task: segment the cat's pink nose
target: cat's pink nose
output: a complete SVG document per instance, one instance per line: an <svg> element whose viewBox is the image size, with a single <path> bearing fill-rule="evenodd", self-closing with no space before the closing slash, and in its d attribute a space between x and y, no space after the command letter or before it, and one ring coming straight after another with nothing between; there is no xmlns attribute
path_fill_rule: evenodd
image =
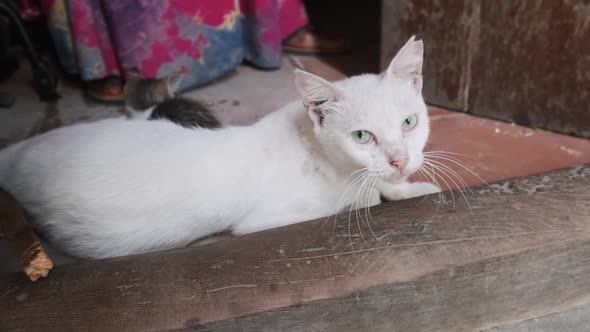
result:
<svg viewBox="0 0 590 332"><path fill-rule="evenodd" d="M402 158L390 159L389 161L390 165L391 165L396 168L402 173L406 167L408 163L408 158L406 157L400 157Z"/></svg>

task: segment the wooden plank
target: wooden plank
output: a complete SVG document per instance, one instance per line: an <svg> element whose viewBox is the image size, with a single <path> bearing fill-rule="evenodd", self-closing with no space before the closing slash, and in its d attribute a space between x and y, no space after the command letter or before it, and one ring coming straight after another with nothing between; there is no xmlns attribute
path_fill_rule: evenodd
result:
<svg viewBox="0 0 590 332"><path fill-rule="evenodd" d="M415 34L420 38L424 38L425 44L424 83L424 97L428 103L458 110L466 111L468 106L469 89L471 77L471 57L476 43L479 15L480 2L471 0L443 0L439 1L423 0L404 0L396 1L382 0L381 52L381 70L385 70L393 57L410 36Z"/></svg>
<svg viewBox="0 0 590 332"><path fill-rule="evenodd" d="M590 49L590 7L587 0L531 0L527 1L481 1L481 23L478 50L473 56L472 74L473 76L469 104L469 111L474 114L514 122L523 125L547 129L567 134L590 137Z"/></svg>
<svg viewBox="0 0 590 332"><path fill-rule="evenodd" d="M590 301L590 166L509 181L466 194L472 209L458 200L454 211L451 204L439 206L434 198L384 204L371 210L373 235L362 221L358 223L363 231L361 237L354 212L349 225L348 214L341 215L334 227L333 220L317 220L249 235L196 248L93 261L56 267L48 277L33 284L20 274L0 276L0 330L77 330L155 330L188 329L253 331L268 330L308 331L313 330L430 331L481 329L556 312Z"/></svg>
<svg viewBox="0 0 590 332"><path fill-rule="evenodd" d="M553 332L557 331L578 332L586 332L590 331L590 305L581 305L564 311L540 317L519 322L515 322L505 325L492 328L481 332Z"/></svg>

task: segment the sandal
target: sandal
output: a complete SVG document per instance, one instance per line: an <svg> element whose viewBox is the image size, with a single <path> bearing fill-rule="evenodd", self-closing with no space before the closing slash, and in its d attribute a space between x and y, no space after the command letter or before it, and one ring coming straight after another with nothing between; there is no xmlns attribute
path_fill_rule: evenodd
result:
<svg viewBox="0 0 590 332"><path fill-rule="evenodd" d="M87 83L86 94L93 99L100 102L114 103L114 102L118 103L124 101L125 97L124 98L123 84L121 78L116 76L111 76L104 79L98 80L94 80Z"/></svg>
<svg viewBox="0 0 590 332"><path fill-rule="evenodd" d="M319 55L345 53L351 50L351 47L347 40L340 38L332 38L320 35L307 25L302 28L297 30L285 39L282 44L284 52L309 55Z"/></svg>

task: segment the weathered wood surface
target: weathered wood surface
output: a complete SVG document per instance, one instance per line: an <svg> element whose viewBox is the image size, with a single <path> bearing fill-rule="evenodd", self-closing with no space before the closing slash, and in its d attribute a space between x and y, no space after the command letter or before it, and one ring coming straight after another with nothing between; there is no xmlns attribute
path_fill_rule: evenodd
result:
<svg viewBox="0 0 590 332"><path fill-rule="evenodd" d="M450 204L439 207L434 198L384 204L371 210L373 235L361 221L362 237L358 230L354 212L349 227L348 214L340 216L335 228L333 221L318 220L267 231L195 248L110 259L56 267L47 278L33 284L19 273L0 277L0 330L57 331L81 331L199 329L214 331L313 331L324 330L347 331L470 331L556 312L590 301L590 165L476 189L467 195L472 210L458 200L454 213Z"/></svg>
<svg viewBox="0 0 590 332"><path fill-rule="evenodd" d="M586 0L538 0L514 1L481 1L481 21L477 49L473 56L472 73L473 77L470 92L469 109L471 113L568 134L590 137L590 3Z"/></svg>
<svg viewBox="0 0 590 332"><path fill-rule="evenodd" d="M494 1L470 0L408 0L394 1L382 0L381 68L385 67L388 60L413 33L425 39L424 90L425 98L429 103L492 118L584 137L590 137L590 28L590 6L587 0L516 0Z"/></svg>
<svg viewBox="0 0 590 332"><path fill-rule="evenodd" d="M381 57L380 64L381 70L385 70L393 57L410 36L415 35L419 38L425 38L424 89L425 99L431 104L464 111L468 109L468 98L471 75L471 58L475 44L473 40L477 35L478 25L471 21L479 19L479 1L469 0L438 1L426 0L411 0L395 1L383 0L382 4L381 35Z"/></svg>
<svg viewBox="0 0 590 332"><path fill-rule="evenodd" d="M500 326L495 327L481 332L555 332L559 331L576 332L586 332L590 331L590 305L580 305L567 310L523 321L515 322Z"/></svg>

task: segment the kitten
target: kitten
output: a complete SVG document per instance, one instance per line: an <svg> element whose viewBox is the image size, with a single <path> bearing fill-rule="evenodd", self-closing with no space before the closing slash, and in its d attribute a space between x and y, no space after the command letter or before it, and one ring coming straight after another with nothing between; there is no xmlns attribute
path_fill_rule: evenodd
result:
<svg viewBox="0 0 590 332"><path fill-rule="evenodd" d="M410 198L440 191L435 185L423 182L410 184L406 179L421 167L424 159L422 151L429 135L427 109L421 95L422 81L423 44L412 37L397 54L386 71L382 75L365 74L333 83L301 70L295 71L295 86L301 100L287 105L252 125L211 130L195 130L184 128L167 121L129 121L123 118L109 119L60 128L16 144L0 151L0 186L9 190L35 218L31 223L54 244L70 255L97 258L182 247L197 239L224 231L239 235L327 216L351 208L359 208L380 204L380 195L390 200Z"/></svg>
<svg viewBox="0 0 590 332"><path fill-rule="evenodd" d="M128 116L132 119L148 119L152 120L161 119L166 119L187 128L201 127L202 128L219 128L222 126L216 117L200 102L186 98L180 97L175 97L175 92L182 78L182 74L176 73L164 78L156 79L145 78L135 69L131 69L128 74L125 86L125 109Z"/></svg>

